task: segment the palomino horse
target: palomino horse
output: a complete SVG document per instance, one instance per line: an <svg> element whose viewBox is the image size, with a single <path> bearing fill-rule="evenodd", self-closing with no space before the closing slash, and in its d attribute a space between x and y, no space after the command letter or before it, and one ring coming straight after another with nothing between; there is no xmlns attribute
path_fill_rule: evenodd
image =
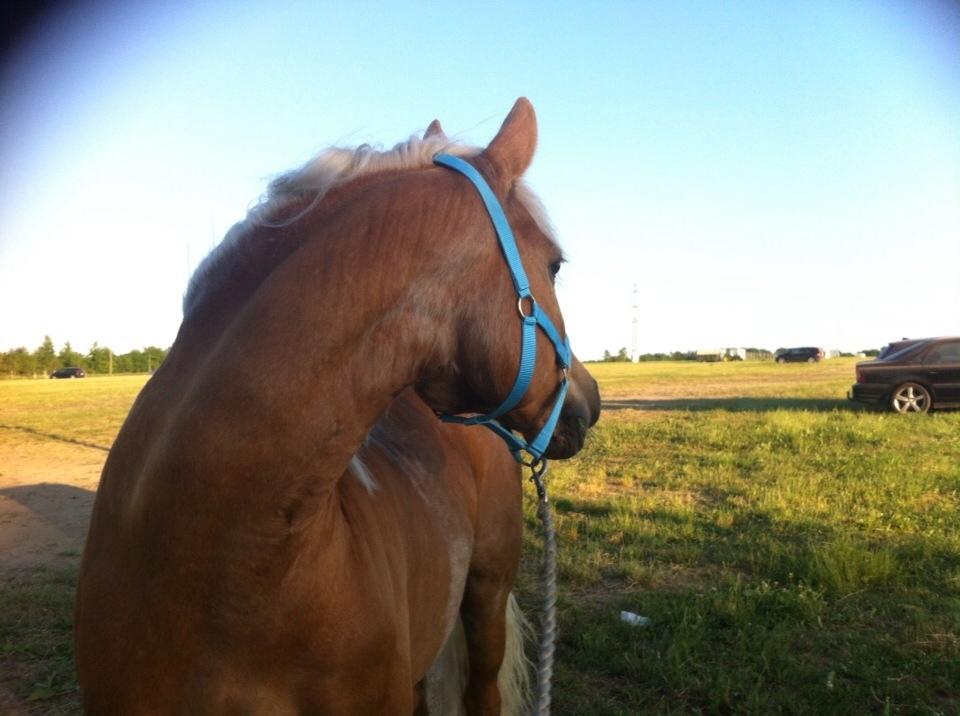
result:
<svg viewBox="0 0 960 716"><path fill-rule="evenodd" d="M564 333L552 280L562 258L538 204L520 180L535 153L536 123L531 104L520 99L486 150L454 146L434 121L423 139L414 138L388 152L329 150L298 171L272 182L269 194L202 264L185 295L183 324L167 359L138 397L107 459L96 499L76 593L76 659L84 706L93 714L326 714L497 713L520 710L517 673L523 673L522 645L511 635L511 592L521 550L521 477L518 465L494 432L438 421L437 414L489 412L512 388L521 355L517 297L492 225L477 191L463 175L431 161L440 152L461 156L483 175L500 202L514 233L538 307ZM563 379L554 344L537 329L538 350L526 394L500 421L529 439L546 423ZM576 454L600 411L596 384L574 359L560 418L545 456L561 458ZM466 681L456 688L440 683L446 674Z"/></svg>

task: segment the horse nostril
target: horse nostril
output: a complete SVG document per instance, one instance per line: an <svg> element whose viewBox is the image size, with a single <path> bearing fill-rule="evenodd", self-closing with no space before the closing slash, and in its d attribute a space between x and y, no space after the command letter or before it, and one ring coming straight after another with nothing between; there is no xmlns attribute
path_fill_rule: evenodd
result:
<svg viewBox="0 0 960 716"><path fill-rule="evenodd" d="M586 435L588 428L587 420L581 416L577 416L576 421L576 425L578 434L581 444L585 441Z"/></svg>
<svg viewBox="0 0 960 716"><path fill-rule="evenodd" d="M575 452L580 450L583 446L585 442L587 432L589 427L587 418L581 414L576 415L571 415L566 422L569 437L567 438Z"/></svg>

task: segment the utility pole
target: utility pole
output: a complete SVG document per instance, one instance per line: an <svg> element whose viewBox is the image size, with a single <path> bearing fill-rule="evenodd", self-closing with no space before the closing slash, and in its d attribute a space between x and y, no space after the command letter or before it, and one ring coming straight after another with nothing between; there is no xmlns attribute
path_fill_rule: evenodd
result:
<svg viewBox="0 0 960 716"><path fill-rule="evenodd" d="M112 376L113 370L113 356L112 349L108 348L108 375Z"/></svg>
<svg viewBox="0 0 960 716"><path fill-rule="evenodd" d="M631 362L638 362L639 358L638 349L638 292L637 285L636 282L633 286L632 324L632 343Z"/></svg>

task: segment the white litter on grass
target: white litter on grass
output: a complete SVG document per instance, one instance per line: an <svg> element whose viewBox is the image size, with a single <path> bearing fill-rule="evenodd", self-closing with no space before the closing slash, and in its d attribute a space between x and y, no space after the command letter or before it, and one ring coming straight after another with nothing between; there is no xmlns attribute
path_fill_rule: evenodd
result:
<svg viewBox="0 0 960 716"><path fill-rule="evenodd" d="M650 625L650 618L628 611L621 611L620 615L621 621L631 625L639 627Z"/></svg>

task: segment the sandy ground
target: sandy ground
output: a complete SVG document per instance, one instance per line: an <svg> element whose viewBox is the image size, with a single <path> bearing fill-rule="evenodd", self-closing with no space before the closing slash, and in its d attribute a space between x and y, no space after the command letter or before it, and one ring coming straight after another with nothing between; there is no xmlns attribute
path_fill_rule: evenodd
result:
<svg viewBox="0 0 960 716"><path fill-rule="evenodd" d="M19 571L44 567L65 567L77 564L82 551L95 492L107 453L106 449L72 443L52 436L42 436L0 427L0 579ZM0 683L0 714L7 716L26 716L38 711L13 693L7 685Z"/></svg>
<svg viewBox="0 0 960 716"><path fill-rule="evenodd" d="M96 488L107 453L106 449L75 444L51 437L35 435L6 428L0 430L0 572L48 566L56 567L67 566L78 561L81 552Z"/></svg>

